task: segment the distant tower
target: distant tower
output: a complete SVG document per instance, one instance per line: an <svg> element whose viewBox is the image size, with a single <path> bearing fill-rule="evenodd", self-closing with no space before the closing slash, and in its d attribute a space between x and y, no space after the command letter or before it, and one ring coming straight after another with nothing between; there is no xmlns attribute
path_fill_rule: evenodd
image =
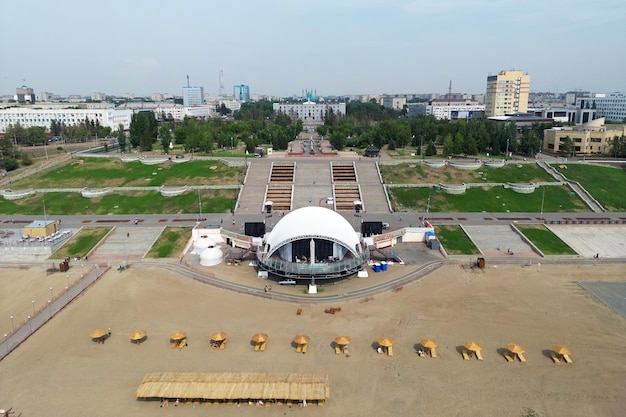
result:
<svg viewBox="0 0 626 417"><path fill-rule="evenodd" d="M189 75L186 76L187 80L187 87L190 87L190 79Z"/></svg>
<svg viewBox="0 0 626 417"><path fill-rule="evenodd" d="M451 94L452 88L452 82L450 79L449 84L448 95L447 99L450 100L452 97L452 92Z"/></svg>
<svg viewBox="0 0 626 417"><path fill-rule="evenodd" d="M225 94L225 90L223 74L223 70L221 68L219 71L219 96L224 96Z"/></svg>

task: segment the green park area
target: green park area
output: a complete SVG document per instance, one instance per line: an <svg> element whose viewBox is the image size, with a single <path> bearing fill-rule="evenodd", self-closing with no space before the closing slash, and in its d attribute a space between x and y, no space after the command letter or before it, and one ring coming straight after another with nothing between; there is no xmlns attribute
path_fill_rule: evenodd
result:
<svg viewBox="0 0 626 417"><path fill-rule="evenodd" d="M81 258L84 258L106 235L112 229L109 227L84 227L74 235L56 252L49 259Z"/></svg>
<svg viewBox="0 0 626 417"><path fill-rule="evenodd" d="M576 255L576 252L547 228L543 225L523 225L519 224L516 225L517 229L539 249L544 255Z"/></svg>
<svg viewBox="0 0 626 417"><path fill-rule="evenodd" d="M579 163L577 164L555 164L552 166L569 179L579 182L607 211L626 211L626 170L622 164L617 167L592 165L585 163ZM562 166L567 168L559 168Z"/></svg>
<svg viewBox="0 0 626 417"><path fill-rule="evenodd" d="M555 185L539 188L530 194L523 194L517 193L511 189L500 186L494 187L478 187L468 188L465 193L458 195L447 194L442 190L431 187L399 187L389 188L390 197L395 211L413 211L425 213L428 209L428 213L445 212L541 212L542 206L544 212L581 212L589 210L581 200L568 187Z"/></svg>
<svg viewBox="0 0 626 417"><path fill-rule="evenodd" d="M443 226L435 226L435 232L446 252L450 255L472 255L479 254L480 252L460 226L456 225L447 225Z"/></svg>
<svg viewBox="0 0 626 417"><path fill-rule="evenodd" d="M189 240L189 238L192 228L190 227L166 227L147 254L146 258L174 258L180 256Z"/></svg>
<svg viewBox="0 0 626 417"><path fill-rule="evenodd" d="M189 191L181 195L172 197L165 197L156 191L132 191L107 194L101 197L89 198L84 197L79 193L53 192L43 194L37 193L21 199L15 200L0 199L0 213L11 215L17 214L26 215L43 215L44 207L48 218L60 215L109 215L130 214L134 215L159 213L164 214L186 214L213 213L228 213L234 206L237 194L237 189L207 189L199 192ZM199 201L202 203L200 211Z"/></svg>
<svg viewBox="0 0 626 417"><path fill-rule="evenodd" d="M212 160L197 160L178 163L168 161L158 165L145 165L138 161L124 162L117 158L81 158L72 160L60 167L39 172L29 176L23 180L14 181L12 185L13 189L45 188L49 189L60 188L84 188L163 186L206 185L235 185L242 181L244 166L230 167L221 162Z"/></svg>
<svg viewBox="0 0 626 417"><path fill-rule="evenodd" d="M381 164L380 168L385 184L428 184L485 183L499 183L516 182L520 183L537 182L553 182L554 180L545 170L534 164L517 164L510 162L502 168L492 168L484 166L476 170L468 170L458 169L447 166L440 168L431 168L419 163Z"/></svg>

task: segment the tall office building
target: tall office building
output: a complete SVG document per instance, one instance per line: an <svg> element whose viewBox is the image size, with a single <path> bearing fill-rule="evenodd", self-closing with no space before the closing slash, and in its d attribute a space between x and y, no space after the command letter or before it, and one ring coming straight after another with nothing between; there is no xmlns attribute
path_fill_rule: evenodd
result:
<svg viewBox="0 0 626 417"><path fill-rule="evenodd" d="M204 96L204 91L203 87L198 87L184 86L183 89L183 104L185 107L198 106L203 104Z"/></svg>
<svg viewBox="0 0 626 417"><path fill-rule="evenodd" d="M513 113L526 113L528 106L528 100L530 85L530 76L520 71L501 71L497 76L488 76L487 81L487 87L485 97L485 112L487 117L502 116Z"/></svg>
<svg viewBox="0 0 626 417"><path fill-rule="evenodd" d="M34 104L36 101L36 97L33 89L29 88L25 85L23 85L19 88L16 88L16 93L14 98L18 103L23 104Z"/></svg>
<svg viewBox="0 0 626 417"><path fill-rule="evenodd" d="M249 102L250 100L250 93L249 86L247 85L242 84L240 85L235 85L233 88L233 94L235 99L242 102Z"/></svg>

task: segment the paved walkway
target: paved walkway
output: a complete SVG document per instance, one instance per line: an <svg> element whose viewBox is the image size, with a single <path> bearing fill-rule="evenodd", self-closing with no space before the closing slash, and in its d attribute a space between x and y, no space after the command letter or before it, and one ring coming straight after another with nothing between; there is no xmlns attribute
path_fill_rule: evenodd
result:
<svg viewBox="0 0 626 417"><path fill-rule="evenodd" d="M490 257L512 257L507 252L509 248L516 258L523 257L530 257L534 258L539 257L525 241L508 225L494 225L492 226L464 226L465 229L469 236L485 256Z"/></svg>

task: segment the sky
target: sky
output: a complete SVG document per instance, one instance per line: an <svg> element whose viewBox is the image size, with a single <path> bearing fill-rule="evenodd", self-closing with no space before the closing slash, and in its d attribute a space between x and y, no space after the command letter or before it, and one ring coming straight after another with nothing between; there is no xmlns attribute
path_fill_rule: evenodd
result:
<svg viewBox="0 0 626 417"><path fill-rule="evenodd" d="M226 94L232 94L233 85L249 84L251 93L279 96L301 95L303 90L315 90L318 96L364 94L447 93L450 81L454 93L484 94L487 76L506 70L521 70L531 75L531 92L563 92L577 90L596 92L626 92L626 1L622 0L525 0L250 0L228 1L204 0L109 0L105 2L70 0L3 1L0 25L0 95L15 95L15 88L23 85L63 96L101 92L110 95L132 94L144 97L156 92L182 95L183 85L203 86L205 93L218 94L221 69Z"/></svg>

